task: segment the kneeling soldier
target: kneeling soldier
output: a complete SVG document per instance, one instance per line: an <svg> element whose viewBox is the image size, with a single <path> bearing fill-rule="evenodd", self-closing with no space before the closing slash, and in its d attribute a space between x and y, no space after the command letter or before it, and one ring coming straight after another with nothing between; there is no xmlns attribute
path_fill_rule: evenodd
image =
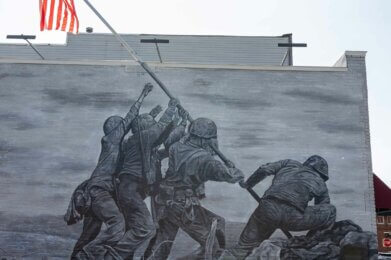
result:
<svg viewBox="0 0 391 260"><path fill-rule="evenodd" d="M297 161L291 160L283 160L261 166L244 183L240 183L243 188L253 187L267 176L274 175L273 183L264 194L257 208L251 216L246 226L241 234L238 244L230 251L238 259L243 259L250 254L253 249L258 246L265 240L269 238L274 232L278 228L289 231L301 231L323 229L329 228L334 224L336 216L336 208L330 204L330 200L327 187L325 183L328 179L328 165L325 159L317 155L313 155L306 160L303 164ZM315 206L308 206L308 203L314 198Z"/></svg>

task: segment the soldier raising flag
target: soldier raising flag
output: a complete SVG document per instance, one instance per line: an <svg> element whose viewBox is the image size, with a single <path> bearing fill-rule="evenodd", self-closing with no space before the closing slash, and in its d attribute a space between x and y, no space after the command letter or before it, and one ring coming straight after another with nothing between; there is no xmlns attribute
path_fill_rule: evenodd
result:
<svg viewBox="0 0 391 260"><path fill-rule="evenodd" d="M72 257L80 259L98 259L106 253L107 248L116 244L123 236L125 229L125 222L115 200L115 188L113 184L113 178L119 166L121 146L125 135L129 132L132 123L137 116L142 103L144 99L152 90L152 84L146 84L141 94L138 99L131 107L129 111L124 118L117 116L111 116L105 120L103 127L104 135L101 140L102 147L97 166L89 179L78 186L73 194L64 220L70 225L75 223L84 218L84 223L83 231L73 250ZM106 224L106 229L100 232L102 223Z"/></svg>

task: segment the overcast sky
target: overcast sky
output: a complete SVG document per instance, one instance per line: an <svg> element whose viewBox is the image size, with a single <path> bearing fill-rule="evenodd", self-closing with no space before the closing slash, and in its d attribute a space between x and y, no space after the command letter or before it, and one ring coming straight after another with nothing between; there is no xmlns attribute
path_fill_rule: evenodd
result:
<svg viewBox="0 0 391 260"><path fill-rule="evenodd" d="M388 158L391 146L391 125L389 121L391 113L391 93L389 81L391 54L388 46L391 41L390 31L391 25L391 1L387 0L370 1L366 0L329 0L325 1L301 0L276 0L272 1L250 0L130 0L90 0L119 33L192 34L235 35L253 35L272 36L293 33L294 42L307 42L308 48L294 49L294 65L323 65L330 66L347 50L368 50L367 60L371 138L372 146L373 169L387 184L391 186L391 164ZM66 34L61 32L39 32L39 23L38 0L0 0L0 43L12 42L6 39L6 34L36 34L38 43L66 43ZM82 0L74 0L80 21L80 31L84 31L85 27L92 26L95 32L109 32Z"/></svg>

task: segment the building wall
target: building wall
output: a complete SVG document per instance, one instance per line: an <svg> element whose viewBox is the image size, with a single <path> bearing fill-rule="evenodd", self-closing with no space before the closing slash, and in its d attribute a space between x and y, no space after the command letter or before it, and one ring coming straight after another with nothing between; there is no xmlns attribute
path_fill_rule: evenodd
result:
<svg viewBox="0 0 391 260"><path fill-rule="evenodd" d="M294 159L302 162L312 154L319 154L328 160L330 179L327 183L332 202L337 208L337 220L351 219L365 230L376 232L369 134L365 58L363 53L347 52L342 62L347 68L292 67L285 69L278 67L229 67L157 65L152 68L194 118L209 117L217 123L220 149L248 176L262 164L283 159ZM100 63L85 65L56 62L38 62L27 64L13 61L0 64L0 133L0 189L2 216L0 230L14 232L21 226L8 223L27 217L37 231L40 224L47 234L55 233L63 239L59 226L50 223L49 219L58 218L65 212L70 196L77 185L90 176L99 155L103 121L109 116L115 114L124 115L150 77L134 64ZM206 186L207 198L202 202L205 206L225 218L230 223L245 223L257 204L248 193L237 185L209 182ZM168 99L157 85L143 106L142 111L147 111L157 104L166 105ZM271 177L256 186L256 190L261 196L271 182ZM72 244L62 243L65 253ZM65 233L70 228L60 227Z"/></svg>

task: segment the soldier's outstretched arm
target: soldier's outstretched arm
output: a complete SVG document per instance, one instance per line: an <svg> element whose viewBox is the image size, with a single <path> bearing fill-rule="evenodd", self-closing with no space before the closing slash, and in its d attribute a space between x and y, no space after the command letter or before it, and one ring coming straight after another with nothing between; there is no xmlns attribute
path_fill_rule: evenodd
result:
<svg viewBox="0 0 391 260"><path fill-rule="evenodd" d="M154 86L150 83L146 83L140 95L137 100L131 107L129 111L124 118L124 122L126 131L129 131L131 123L136 117L138 115L140 107L144 100L147 95L152 91L153 87Z"/></svg>
<svg viewBox="0 0 391 260"><path fill-rule="evenodd" d="M176 112L176 108L179 103L179 101L178 100L173 98L174 99L170 99L168 106L164 113L159 120L159 122L158 123L164 126L166 126L173 121L173 116L174 116Z"/></svg>
<svg viewBox="0 0 391 260"><path fill-rule="evenodd" d="M288 160L282 160L280 161L275 162L271 163L268 163L259 167L244 183L240 183L243 188L253 187L268 176L273 175L274 175L290 161Z"/></svg>
<svg viewBox="0 0 391 260"><path fill-rule="evenodd" d="M148 136L149 142L153 145L151 146L155 147L163 143L168 137L172 131L175 127L173 120L173 117L176 112L176 108L179 103L176 99L171 99L169 102L168 107L165 111L164 113L159 120L158 123L151 127L146 131L145 130L143 135Z"/></svg>
<svg viewBox="0 0 391 260"><path fill-rule="evenodd" d="M164 142L164 146L167 151L169 150L170 146L180 140L185 134L185 127L181 125L179 125L174 128L165 140Z"/></svg>
<svg viewBox="0 0 391 260"><path fill-rule="evenodd" d="M165 149L168 151L171 145L180 140L186 133L186 129L188 118L188 112L185 110L180 108L178 110L180 121L181 121L180 124L175 127L164 142Z"/></svg>
<svg viewBox="0 0 391 260"><path fill-rule="evenodd" d="M203 181L209 181L207 180L215 181L232 183L236 183L244 180L244 175L241 170L240 170L236 168L230 168L226 167L223 163L217 160L211 160L206 163L206 164L201 174L201 177Z"/></svg>

